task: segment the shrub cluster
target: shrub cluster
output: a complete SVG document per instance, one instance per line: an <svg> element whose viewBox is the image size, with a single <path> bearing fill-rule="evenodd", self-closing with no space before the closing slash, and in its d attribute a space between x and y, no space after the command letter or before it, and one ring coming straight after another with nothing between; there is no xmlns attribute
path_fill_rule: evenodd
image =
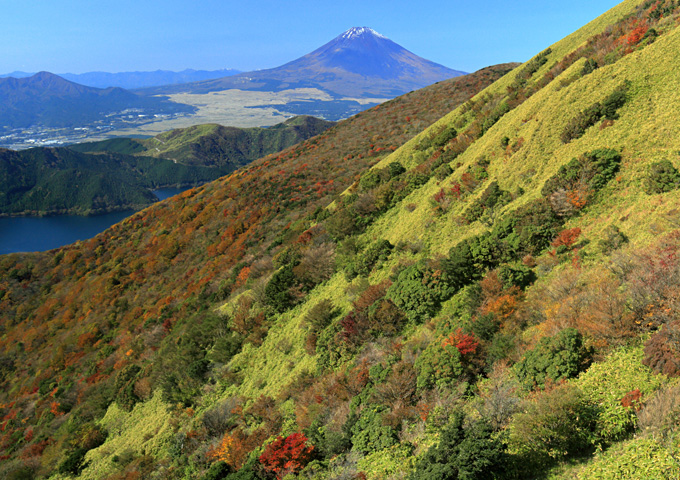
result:
<svg viewBox="0 0 680 480"><path fill-rule="evenodd" d="M554 337L545 337L540 340L536 347L526 353L522 359L514 365L515 372L520 381L528 388L544 388L547 382L556 382L575 377L589 366L592 360L593 350L584 346L582 334L574 328L566 328Z"/></svg>
<svg viewBox="0 0 680 480"><path fill-rule="evenodd" d="M618 118L618 111L625 103L627 99L626 95L631 83L627 81L616 89L607 97L601 102L597 102L587 108L568 121L560 137L563 143L567 143L582 136L588 128L594 125L601 119L614 120Z"/></svg>
<svg viewBox="0 0 680 480"><path fill-rule="evenodd" d="M648 171L644 183L644 191L648 194L656 194L669 192L680 187L680 173L669 160L664 160L652 163L648 167Z"/></svg>
<svg viewBox="0 0 680 480"><path fill-rule="evenodd" d="M497 206L502 206L512 202L512 196L509 192L502 190L499 186L497 181L493 181L484 191L479 198L474 201L466 210L463 214L463 216L467 222L471 223L477 220L488 210L492 209Z"/></svg>

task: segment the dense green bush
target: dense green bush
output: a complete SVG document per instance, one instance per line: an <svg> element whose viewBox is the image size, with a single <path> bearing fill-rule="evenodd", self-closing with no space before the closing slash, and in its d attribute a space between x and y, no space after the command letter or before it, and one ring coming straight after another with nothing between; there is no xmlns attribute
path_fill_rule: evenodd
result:
<svg viewBox="0 0 680 480"><path fill-rule="evenodd" d="M519 380L528 388L544 388L548 381L556 382L560 380L572 378L576 376L587 368L592 360L593 349L585 347L583 343L583 338L580 332L574 328L566 328L553 337L543 337L532 350L528 351L520 361L513 366Z"/></svg>
<svg viewBox="0 0 680 480"><path fill-rule="evenodd" d="M456 412L451 423L442 431L438 444L430 447L426 453L418 459L414 471L409 475L408 480L487 480L503 478L507 459L504 446L498 438L494 437L491 427L485 421L475 421L466 426L462 414Z"/></svg>
<svg viewBox="0 0 680 480"><path fill-rule="evenodd" d="M497 271L499 279L505 288L510 288L514 286L524 289L533 283L537 278L535 272L530 268L520 264L513 265L505 264L500 266Z"/></svg>
<svg viewBox="0 0 680 480"><path fill-rule="evenodd" d="M395 161L396 162L392 162L387 166L387 170L390 178L394 178L406 172L406 170L404 166L400 163Z"/></svg>
<svg viewBox="0 0 680 480"><path fill-rule="evenodd" d="M351 442L352 440L353 449L366 454L384 449L399 443L397 433L391 426L383 425L382 417L384 412L388 410L386 407L378 405L369 405L361 411L361 413L351 429L352 433Z"/></svg>
<svg viewBox="0 0 680 480"><path fill-rule="evenodd" d="M583 76L587 75L591 73L596 69L598 68L598 65L596 61L590 58L588 58L585 62L583 67L581 71L581 76Z"/></svg>
<svg viewBox="0 0 680 480"><path fill-rule="evenodd" d="M133 364L123 367L117 374L115 379L114 388L116 392L115 399L116 403L122 408L128 411L131 411L135 404L140 400L134 391L134 384L137 379L137 375L142 369L138 366Z"/></svg>
<svg viewBox="0 0 680 480"><path fill-rule="evenodd" d="M449 177L453 172L453 169L447 164L443 164L436 169L434 175L437 180L442 181Z"/></svg>
<svg viewBox="0 0 680 480"><path fill-rule="evenodd" d="M456 347L452 345L445 345L440 341L430 343L417 359L414 365L417 373L417 387L419 391L430 389L437 387L450 387L457 382L464 372L464 368L462 360L462 355Z"/></svg>
<svg viewBox="0 0 680 480"><path fill-rule="evenodd" d="M648 194L656 194L668 192L677 189L680 185L680 173L669 160L665 160L652 163L648 166L648 171L644 183L644 191Z"/></svg>
<svg viewBox="0 0 680 480"><path fill-rule="evenodd" d="M388 259L394 246L387 240L380 240L370 245L364 250L362 255L355 256L353 261L348 263L345 268L347 278L351 279L357 276L368 276L375 266Z"/></svg>
<svg viewBox="0 0 680 480"><path fill-rule="evenodd" d="M575 189L585 189L587 194L593 193L603 188L609 181L613 179L620 166L621 156L615 149L602 148L585 153L579 157L573 159L568 163L560 168L557 173L546 181L541 191L542 195L549 197L559 190L571 191Z"/></svg>
<svg viewBox="0 0 680 480"><path fill-rule="evenodd" d="M449 277L446 271L433 268L421 262L410 266L401 271L393 285L391 285L387 291L386 297L405 313L411 321L422 322L432 317L440 308L441 302L451 297L455 291L449 281Z"/></svg>
<svg viewBox="0 0 680 480"><path fill-rule="evenodd" d="M480 135L482 135L497 123L500 119L502 117L511 110L510 106L505 101L498 106L486 117L482 123Z"/></svg>
<svg viewBox="0 0 680 480"><path fill-rule="evenodd" d="M628 237L623 233L614 225L610 225L603 230L602 239L598 243L598 244L603 253L608 254L619 248L624 244L628 242Z"/></svg>
<svg viewBox="0 0 680 480"><path fill-rule="evenodd" d="M87 466L87 462L85 462L85 456L88 450L82 447L71 451L58 467L58 472L62 474L66 474L78 476L83 469Z"/></svg>
<svg viewBox="0 0 680 480"><path fill-rule="evenodd" d="M290 289L296 284L296 277L293 271L294 265L288 264L283 267L275 273L265 287L265 303L275 309L277 312L282 313L296 304L297 300Z"/></svg>
<svg viewBox="0 0 680 480"><path fill-rule="evenodd" d="M228 475L235 470L226 463L221 461L219 462L213 463L206 473L201 478L201 480L222 480L226 479Z"/></svg>
<svg viewBox="0 0 680 480"><path fill-rule="evenodd" d="M435 136L432 141L432 145L438 148L444 146L451 140L456 137L458 133L454 127L450 126L449 127L445 127L442 131Z"/></svg>

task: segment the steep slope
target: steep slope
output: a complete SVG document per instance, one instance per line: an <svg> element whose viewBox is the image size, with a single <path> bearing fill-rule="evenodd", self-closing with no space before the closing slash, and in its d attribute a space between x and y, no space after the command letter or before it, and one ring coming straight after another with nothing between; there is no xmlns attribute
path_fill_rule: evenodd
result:
<svg viewBox="0 0 680 480"><path fill-rule="evenodd" d="M145 90L145 92L156 94L161 93L165 94L182 92L201 93L231 89L275 91L296 88L319 88L338 97L392 97L450 78L464 74L464 72L453 70L417 56L384 36L367 27L353 27L313 52L276 68L244 73L230 77L166 88Z"/></svg>
<svg viewBox="0 0 680 480"><path fill-rule="evenodd" d="M0 78L0 125L6 128L22 128L34 125L41 125L47 127L57 127L76 126L99 120L105 115L128 109L139 109L147 114L158 113L193 112L195 109L186 105L177 104L160 98L143 97L119 88L98 89L71 82L48 72L41 72L26 78Z"/></svg>
<svg viewBox="0 0 680 480"><path fill-rule="evenodd" d="M62 454L69 449L65 433L56 433L65 418L78 418L77 422L94 422L102 416L119 371L133 359L129 342L142 331L160 341L167 331L182 331L187 324L184 315L201 310L196 319L211 317L208 311L243 280L239 263L280 243L289 231L288 224L318 211L355 180L358 173L508 71L512 66L497 66L404 96L341 123L321 135L275 156L263 158L242 171L144 211L90 241L49 253L0 256L2 285L1 357L4 407L11 409L29 399L41 397L30 415L39 418L52 407L45 394L59 375L70 386L53 401L73 411L62 416L58 411L43 429L33 420L35 440L14 441L18 431L13 420L3 426L2 448L13 460L4 466L7 473L24 467L19 457L30 450L33 459L45 467L32 463L25 467L45 474L62 460ZM168 362L175 356L153 353L160 343L145 346L143 355ZM262 261L263 275L272 268L266 257ZM174 366L166 373L174 375Z"/></svg>
<svg viewBox="0 0 680 480"><path fill-rule="evenodd" d="M389 478L668 478L678 477L678 423L680 240L677 204L680 199L678 62L680 6L675 1L643 2L629 0L517 68L390 153L365 161L365 153L376 154L413 120L406 106L418 96L428 111L431 90L410 94L344 122L277 158L267 157L234 175L147 210L89 242L53 255L3 257L3 306L12 325L2 339L4 377L15 377L7 394L5 444L15 472L38 469L21 460L36 448L27 423L48 439L39 461L58 461L61 473L91 478L131 476L177 478ZM65 348L57 353L45 346L39 327ZM87 402L80 402L87 384L95 385ZM361 148L348 144L352 138L372 143Z"/></svg>

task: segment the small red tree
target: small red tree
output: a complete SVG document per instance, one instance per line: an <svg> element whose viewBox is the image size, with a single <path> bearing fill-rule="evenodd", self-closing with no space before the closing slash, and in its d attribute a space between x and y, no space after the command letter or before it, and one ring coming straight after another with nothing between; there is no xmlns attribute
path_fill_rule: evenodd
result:
<svg viewBox="0 0 680 480"><path fill-rule="evenodd" d="M446 346L450 345L456 347L462 356L476 353L479 343L473 334L466 334L459 328L448 337L442 344L442 346Z"/></svg>
<svg viewBox="0 0 680 480"><path fill-rule="evenodd" d="M314 447L306 443L307 439L303 433L295 433L285 438L279 436L270 444L266 446L264 451L259 458L259 461L267 471L275 474L277 479L281 479L288 474L294 474L298 472L312 459Z"/></svg>
<svg viewBox="0 0 680 480"><path fill-rule="evenodd" d="M557 236L550 244L554 247L558 247L563 245L569 248L573 245L581 234L581 229L577 227L575 228L562 230Z"/></svg>

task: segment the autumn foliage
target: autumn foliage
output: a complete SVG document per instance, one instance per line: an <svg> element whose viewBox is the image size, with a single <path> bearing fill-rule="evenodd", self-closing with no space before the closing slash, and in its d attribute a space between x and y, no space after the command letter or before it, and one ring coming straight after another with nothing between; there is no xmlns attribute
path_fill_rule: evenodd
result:
<svg viewBox="0 0 680 480"><path fill-rule="evenodd" d="M273 442L266 446L264 452L259 456L259 461L267 471L275 474L278 480L289 474L295 474L301 470L313 457L314 447L306 444L308 439L301 433L295 433L285 438L279 436Z"/></svg>

